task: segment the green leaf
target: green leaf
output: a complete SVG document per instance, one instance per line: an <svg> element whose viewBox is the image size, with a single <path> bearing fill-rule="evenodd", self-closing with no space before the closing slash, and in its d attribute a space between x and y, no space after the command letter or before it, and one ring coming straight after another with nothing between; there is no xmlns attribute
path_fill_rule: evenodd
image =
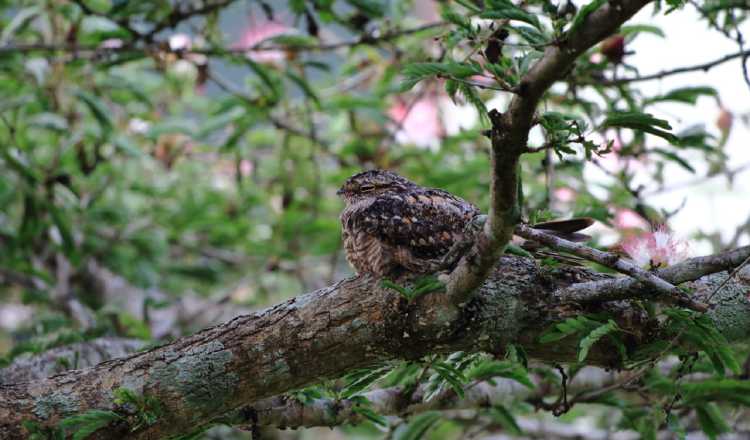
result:
<svg viewBox="0 0 750 440"><path fill-rule="evenodd" d="M696 412L700 426L704 433L712 440L721 434L731 431L730 428L724 420L724 418L719 409L715 404L711 403L695 407Z"/></svg>
<svg viewBox="0 0 750 440"><path fill-rule="evenodd" d="M484 121L488 121L488 111L483 100L479 96L476 91L474 87L469 85L465 83L459 83L458 88L461 93L466 99L470 103L475 107L480 117Z"/></svg>
<svg viewBox="0 0 750 440"><path fill-rule="evenodd" d="M666 418L667 426L668 430L674 434L677 440L685 440L686 436L685 430L680 424L679 417L676 417L672 412L668 413Z"/></svg>
<svg viewBox="0 0 750 440"><path fill-rule="evenodd" d="M459 397L463 397L464 393L463 386L466 381L466 379L461 371L459 371L454 367L444 362L437 362L432 365L432 369L444 380L445 380Z"/></svg>
<svg viewBox="0 0 750 440"><path fill-rule="evenodd" d="M388 422L386 418L369 408L360 406L352 406L352 411L363 416L364 417L377 425L384 426L388 426Z"/></svg>
<svg viewBox="0 0 750 440"><path fill-rule="evenodd" d="M306 97L308 97L314 103L316 108L321 108L321 103L318 96L307 81L298 75L288 70L286 72L286 76L299 87Z"/></svg>
<svg viewBox="0 0 750 440"><path fill-rule="evenodd" d="M512 243L509 243L506 247L504 251L505 253L529 258L534 258L533 254L530 253L519 246Z"/></svg>
<svg viewBox="0 0 750 440"><path fill-rule="evenodd" d="M405 430L399 434L396 435L396 440L420 440L432 426L442 418L441 412L433 411L428 411L417 416L412 419Z"/></svg>
<svg viewBox="0 0 750 440"><path fill-rule="evenodd" d="M458 81L451 79L447 79L445 82L445 90L447 94L451 99L455 104L455 96L458 90L458 85L459 85Z"/></svg>
<svg viewBox="0 0 750 440"><path fill-rule="evenodd" d="M680 388L684 395L685 402L690 403L700 403L711 400L722 401L731 401L750 406L750 382L743 380L720 378L722 379L708 379L698 382L683 383Z"/></svg>
<svg viewBox="0 0 750 440"><path fill-rule="evenodd" d="M696 172L694 168L690 164L675 153L670 151L659 148L654 148L649 150L649 152L657 154L662 156L676 163L688 171L692 173Z"/></svg>
<svg viewBox="0 0 750 440"><path fill-rule="evenodd" d="M140 158L145 156L144 152L134 143L127 137L123 135L119 135L112 140L113 145L120 151L125 154L131 157L136 158L136 157Z"/></svg>
<svg viewBox="0 0 750 440"><path fill-rule="evenodd" d="M249 58L245 57L243 60L257 76L260 79L261 83L265 85L268 91L268 99L273 102L277 102L280 98L282 94L280 81L276 75L274 70L261 64L256 62Z"/></svg>
<svg viewBox="0 0 750 440"><path fill-rule="evenodd" d="M466 31L470 35L476 34L475 33L470 21L463 15L457 13L450 9L447 5L443 5L441 9L441 15L444 20L449 22L461 28Z"/></svg>
<svg viewBox="0 0 750 440"><path fill-rule="evenodd" d="M7 44L12 38L12 37L26 26L39 15L41 6L34 5L29 7L20 9L13 17L7 25L5 25L0 36L0 44L3 45ZM13 12L13 9L9 10Z"/></svg>
<svg viewBox="0 0 750 440"><path fill-rule="evenodd" d="M497 405L492 407L492 409L490 412L492 418L499 422L508 433L515 436L521 436L523 432L517 423L514 416L502 405Z"/></svg>
<svg viewBox="0 0 750 440"><path fill-rule="evenodd" d="M608 0L594 0L582 7L573 19L570 27L567 34L575 33L578 29L584 22L589 15L595 11L608 2Z"/></svg>
<svg viewBox="0 0 750 440"><path fill-rule="evenodd" d="M417 83L426 78L434 76L440 76L451 77L461 79L482 73L482 69L477 65L469 63L459 63L451 61L442 63L431 62L421 63L414 63L406 65L403 69L404 80L400 87L400 92L404 92L409 90L414 87Z"/></svg>
<svg viewBox="0 0 750 440"><path fill-rule="evenodd" d="M80 90L75 93L76 97L86 105L100 126L100 132L103 139L107 139L114 128L110 116L111 113L99 98L85 91Z"/></svg>
<svg viewBox="0 0 750 440"><path fill-rule="evenodd" d="M243 107L235 106L217 115L208 118L199 128L195 135L196 138L204 139L213 133L218 130L222 130L230 124L235 122L247 114L246 110Z"/></svg>
<svg viewBox="0 0 750 440"><path fill-rule="evenodd" d="M60 233L63 243L63 248L67 256L71 256L75 251L75 244L71 230L67 220L61 210L51 202L47 203L47 208L54 223Z"/></svg>
<svg viewBox="0 0 750 440"><path fill-rule="evenodd" d="M55 113L44 112L34 115L29 121L29 125L47 129L50 130L60 132L64 132L68 130L68 124L65 118Z"/></svg>
<svg viewBox="0 0 750 440"><path fill-rule="evenodd" d="M283 34L281 35L275 36L264 40L263 42L272 42L275 44L292 48L302 48L315 45L319 43L318 39L309 35L297 34Z"/></svg>
<svg viewBox="0 0 750 440"><path fill-rule="evenodd" d="M100 14L105 14L111 9L112 5L111 0L83 0L84 4L93 11Z"/></svg>
<svg viewBox="0 0 750 440"><path fill-rule="evenodd" d="M195 121L183 119L175 119L173 120L166 120L157 124L152 124L147 133L147 137L155 141L160 136L164 134L181 133L191 137L197 137L197 129Z"/></svg>
<svg viewBox="0 0 750 440"><path fill-rule="evenodd" d="M604 336L618 330L618 327L616 323L610 319L606 324L598 327L592 331L580 341L579 345L578 362L583 362L588 355L590 348L599 340Z"/></svg>
<svg viewBox="0 0 750 440"><path fill-rule="evenodd" d="M500 1L494 1L484 11L479 14L480 18L489 19L507 19L521 21L530 24L539 30L544 30L536 15L528 12L520 8L509 1L502 0Z"/></svg>
<svg viewBox="0 0 750 440"><path fill-rule="evenodd" d="M513 32L515 32L524 40L528 43L532 45L539 46L543 46L549 42L549 37L542 32L536 29L525 26L517 26L511 28Z"/></svg>
<svg viewBox="0 0 750 440"><path fill-rule="evenodd" d="M385 6L382 1L372 0L346 0L349 4L353 6L360 12L371 18L380 18L384 16L385 12Z"/></svg>
<svg viewBox="0 0 750 440"><path fill-rule="evenodd" d="M514 380L531 389L535 388L535 384L531 381L525 368L520 364L508 361L484 360L473 367L465 374L469 380L487 380L496 377L502 377Z"/></svg>
<svg viewBox="0 0 750 440"><path fill-rule="evenodd" d="M699 97L702 96L710 96L714 97L718 96L717 90L712 87L703 86L705 87L685 87L672 90L665 94L644 100L644 106L656 102L662 102L667 101L680 102L688 104L696 104Z"/></svg>
<svg viewBox="0 0 750 440"><path fill-rule="evenodd" d="M10 149L6 147L1 149L0 153L3 159L9 167L15 170L19 174L25 178L28 183L33 184L41 179L40 178L37 172L26 164L25 162L16 157L12 154Z"/></svg>
<svg viewBox="0 0 750 440"><path fill-rule="evenodd" d="M345 379L349 382L342 390L340 395L344 398L349 398L363 390L376 381L388 374L392 369L391 365L387 365L374 369L366 369L358 370L346 376Z"/></svg>
<svg viewBox="0 0 750 440"><path fill-rule="evenodd" d="M626 25L621 27L619 31L620 35L626 36L635 35L641 33L649 33L664 38L666 35L659 27L651 25L639 24L633 25Z"/></svg>
<svg viewBox="0 0 750 440"><path fill-rule="evenodd" d="M479 13L481 10L478 6L471 1L469 0L456 0L456 4L457 3L461 5L473 13Z"/></svg>
<svg viewBox="0 0 750 440"><path fill-rule="evenodd" d="M602 128L613 127L623 127L650 133L663 138L672 143L678 143L679 139L673 134L664 130L671 130L671 126L666 120L655 118L651 114L638 112L610 112L605 120L601 125Z"/></svg>
<svg viewBox="0 0 750 440"><path fill-rule="evenodd" d="M381 287L390 289L395 290L403 297L410 301L413 297L412 291L402 286L395 283L388 279L381 279Z"/></svg>
<svg viewBox="0 0 750 440"><path fill-rule="evenodd" d="M66 431L73 430L72 440L84 440L96 431L106 426L114 421L122 419L122 417L113 411L97 410L90 410L82 414L76 415L63 419L60 424Z"/></svg>

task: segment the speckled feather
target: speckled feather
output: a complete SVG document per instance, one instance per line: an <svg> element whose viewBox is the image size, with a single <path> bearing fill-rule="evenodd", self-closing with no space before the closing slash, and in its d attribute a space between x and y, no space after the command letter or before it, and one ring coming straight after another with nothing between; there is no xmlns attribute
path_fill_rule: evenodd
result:
<svg viewBox="0 0 750 440"><path fill-rule="evenodd" d="M386 171L375 170L352 176L340 190L348 204L341 215L345 251L348 260L358 273L369 273L381 276L391 275L403 270L418 274L434 272L442 267L442 258L456 242L463 238L465 226L481 212L472 204L443 190L422 187L402 177Z"/></svg>
<svg viewBox="0 0 750 440"><path fill-rule="evenodd" d="M344 247L347 259L357 272L385 276L398 275L404 271L419 274L432 273L446 268L452 262L446 256L456 243L470 242L472 237L464 236L477 228L466 228L481 213L474 205L443 190L422 187L395 173L383 170L371 170L354 175L347 180L338 192L345 200L346 206L341 215ZM594 221L588 217L539 223L533 227L573 241L584 241L590 237L576 232L591 225ZM531 250L538 250L539 244L528 242Z"/></svg>

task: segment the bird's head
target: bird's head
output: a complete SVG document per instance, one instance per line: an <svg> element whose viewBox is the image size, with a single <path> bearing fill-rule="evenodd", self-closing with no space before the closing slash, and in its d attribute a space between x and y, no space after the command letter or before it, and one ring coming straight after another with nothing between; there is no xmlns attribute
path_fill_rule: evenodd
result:
<svg viewBox="0 0 750 440"><path fill-rule="evenodd" d="M347 201L378 195L389 192L399 192L407 190L416 185L407 179L391 171L375 169L366 171L355 175L349 178L336 193L341 196Z"/></svg>

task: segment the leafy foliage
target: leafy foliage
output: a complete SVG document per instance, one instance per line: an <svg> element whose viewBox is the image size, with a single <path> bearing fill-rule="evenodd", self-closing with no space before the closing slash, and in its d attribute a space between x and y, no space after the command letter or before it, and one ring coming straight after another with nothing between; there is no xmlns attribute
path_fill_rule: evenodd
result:
<svg viewBox="0 0 750 440"><path fill-rule="evenodd" d="M390 280L386 279L381 280L381 285L385 288L391 289L396 291L405 299L410 302L418 297L427 293L438 291L444 289L445 285L434 276L426 276L418 278L415 282L413 286L402 286L397 284Z"/></svg>
<svg viewBox="0 0 750 440"><path fill-rule="evenodd" d="M343 0L271 2L28 1L0 4L0 263L0 304L28 312L13 326L0 329L0 366L61 346L105 336L138 338L155 345L213 323L213 312L180 316L168 330L160 318L195 303L198 310L266 306L350 275L340 251L338 185L353 173L374 167L393 169L425 185L447 189L489 210L489 109L505 112L509 101L525 94L525 76L548 49L562 48L611 2L485 1L458 0L440 3L436 23L417 18L410 1ZM468 425L441 412L425 412L401 421L379 414L367 397L372 390L394 387L403 399L464 399L477 384L519 383L528 398L478 408L472 429L522 436L520 419L537 417L536 410L566 411L562 423L585 417L576 405L583 403L621 415L620 427L654 439L666 429L678 437L700 428L711 439L734 429L727 416L750 406L741 360L747 356L746 343L730 345L707 315L640 301L649 328L632 330L627 322L582 313L552 325L539 339L493 348L493 354L458 352L369 366L288 394L306 406L325 399L348 403L366 426L342 428L348 433L406 439L459 437ZM727 141L732 126L748 116L727 114L718 126L685 126L682 110L722 101L717 83L674 88L665 76L663 92L645 94L635 79L655 66L632 66L630 53L657 49L639 44L655 37L670 42L670 30L654 22L625 24L617 32L624 46L615 63L602 45L587 50L542 97L519 169L524 187L523 213L531 222L584 214L616 228L624 211L647 225L666 223L673 215L647 196L668 187L675 171L701 178L737 182ZM161 402L123 387L115 392L113 411L95 410L67 417L54 430L28 420L24 425L31 439L83 439L114 424L134 431L157 423L165 414ZM655 13L695 7L709 27L739 40L749 14L729 1L695 3L671 0L656 2ZM569 390L599 353L608 353L632 380L601 390ZM409 303L445 287L435 276L407 282L381 281ZM569 347L578 354L565 368L539 364L525 354L529 349ZM78 356L58 359L55 370L80 367ZM563 263L551 256L537 260L548 270L564 270ZM506 252L531 258L536 255L512 244ZM657 365L679 355L677 366L661 371ZM716 250L731 244L703 234ZM122 286L117 295L104 295L104 285ZM205 426L182 437L203 439ZM608 180L592 179L592 171L603 170ZM615 231L618 240L633 231Z"/></svg>

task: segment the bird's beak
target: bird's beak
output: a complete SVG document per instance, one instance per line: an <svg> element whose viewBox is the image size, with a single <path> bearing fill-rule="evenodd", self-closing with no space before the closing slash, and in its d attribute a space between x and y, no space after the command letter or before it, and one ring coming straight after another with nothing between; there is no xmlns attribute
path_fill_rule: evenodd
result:
<svg viewBox="0 0 750 440"><path fill-rule="evenodd" d="M341 188L337 190L336 195L341 196L344 192L343 188Z"/></svg>

